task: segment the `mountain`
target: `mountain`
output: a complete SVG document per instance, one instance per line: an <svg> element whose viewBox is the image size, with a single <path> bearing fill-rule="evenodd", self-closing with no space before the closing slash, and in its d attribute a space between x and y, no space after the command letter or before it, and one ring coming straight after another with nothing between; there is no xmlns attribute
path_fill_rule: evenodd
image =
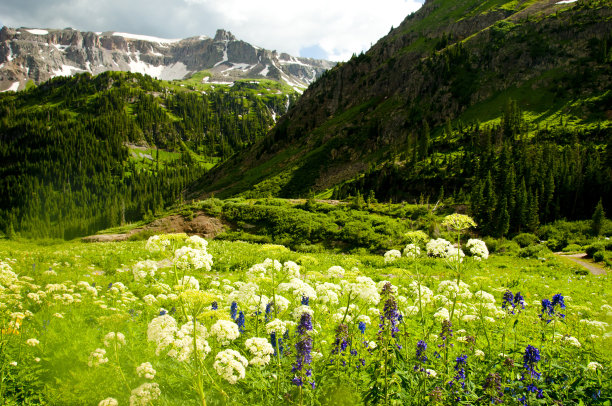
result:
<svg viewBox="0 0 612 406"><path fill-rule="evenodd" d="M301 92L327 69L335 65L328 61L294 57L287 54L266 50L236 39L230 32L219 29L213 39L203 36L184 39L167 39L117 32L93 33L68 29L9 28L4 26L0 32L0 90L23 90L29 81L39 84L55 77L87 72L95 75L107 71L121 71L146 74L158 79L169 80L179 80L186 79L199 72L206 71L198 76L201 83L231 84L238 79L250 78L275 80L286 84Z"/></svg>
<svg viewBox="0 0 612 406"><path fill-rule="evenodd" d="M509 230L532 229L539 221L590 216L599 198L612 195L612 56L612 10L609 1L494 0L488 1L427 0L419 11L412 14L367 52L329 70L306 90L299 100L263 140L206 174L190 188L189 197L261 196L304 197L315 193L321 196L343 198L352 195L373 193L377 198L392 201L438 199L442 196L469 203L473 215L484 224L491 223L490 233L504 234ZM508 219L507 224L493 225L492 219ZM612 202L603 198L608 211Z"/></svg>

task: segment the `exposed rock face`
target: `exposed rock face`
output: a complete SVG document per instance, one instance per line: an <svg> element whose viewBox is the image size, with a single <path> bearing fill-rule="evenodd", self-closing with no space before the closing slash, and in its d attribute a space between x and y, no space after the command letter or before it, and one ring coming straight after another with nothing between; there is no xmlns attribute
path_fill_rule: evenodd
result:
<svg viewBox="0 0 612 406"><path fill-rule="evenodd" d="M265 78L282 81L301 90L335 64L328 61L294 57L259 48L237 39L228 31L218 30L214 39L202 36L183 39L165 39L115 32L94 33L65 29L61 30L20 28L16 29L5 27L0 30L0 91L24 89L28 80L40 83L57 76L65 76L86 72L97 74L108 70L137 72L166 80L183 79L198 71L209 70L213 76L204 79L210 82L232 82L237 79L248 78Z"/></svg>

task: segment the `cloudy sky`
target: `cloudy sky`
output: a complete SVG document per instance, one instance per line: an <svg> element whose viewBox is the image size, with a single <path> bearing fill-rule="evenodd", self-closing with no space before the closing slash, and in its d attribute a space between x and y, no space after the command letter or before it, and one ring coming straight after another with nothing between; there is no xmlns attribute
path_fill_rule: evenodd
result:
<svg viewBox="0 0 612 406"><path fill-rule="evenodd" d="M115 31L169 38L183 38L200 35L214 36L218 27L231 31L238 38L255 45L296 55L340 61L348 59L351 55L367 49L394 26L398 26L406 16L420 7L423 0L313 0L296 2L289 0L1 0L0 5L0 24L11 27L48 28L62 28L69 27L86 31Z"/></svg>

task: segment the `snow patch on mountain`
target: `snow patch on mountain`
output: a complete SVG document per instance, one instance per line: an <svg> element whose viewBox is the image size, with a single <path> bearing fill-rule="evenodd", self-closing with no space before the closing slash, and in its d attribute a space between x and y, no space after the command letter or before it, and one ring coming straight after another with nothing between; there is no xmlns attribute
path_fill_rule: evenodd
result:
<svg viewBox="0 0 612 406"><path fill-rule="evenodd" d="M26 31L32 34L37 35L47 35L49 32L47 30L39 29L27 29Z"/></svg>
<svg viewBox="0 0 612 406"><path fill-rule="evenodd" d="M20 83L21 82L14 82L8 89L1 91L0 92L17 91L19 87Z"/></svg>
<svg viewBox="0 0 612 406"><path fill-rule="evenodd" d="M161 44L170 44L175 43L181 41L181 39L167 39L150 36L145 35L125 33L119 32L114 32L112 36L118 36L123 37L129 39L145 41L149 42L153 42Z"/></svg>

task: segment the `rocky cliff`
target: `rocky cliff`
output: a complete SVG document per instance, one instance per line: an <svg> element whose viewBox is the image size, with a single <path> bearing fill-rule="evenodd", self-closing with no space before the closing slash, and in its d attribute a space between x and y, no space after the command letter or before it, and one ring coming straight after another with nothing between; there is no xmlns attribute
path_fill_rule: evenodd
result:
<svg viewBox="0 0 612 406"><path fill-rule="evenodd" d="M40 29L3 27L0 31L0 91L24 89L29 79L37 84L58 76L68 76L78 73L88 72L96 74L106 71L125 71L147 74L158 79L171 80L188 78L195 72L206 70L211 74L202 79L207 82L230 83L237 79L250 78L266 78L283 82L301 91L334 64L328 61L294 57L287 54L263 49L237 39L231 33L224 30L218 30L214 38L202 36L183 39L167 39L117 32L93 33L68 29Z"/></svg>

